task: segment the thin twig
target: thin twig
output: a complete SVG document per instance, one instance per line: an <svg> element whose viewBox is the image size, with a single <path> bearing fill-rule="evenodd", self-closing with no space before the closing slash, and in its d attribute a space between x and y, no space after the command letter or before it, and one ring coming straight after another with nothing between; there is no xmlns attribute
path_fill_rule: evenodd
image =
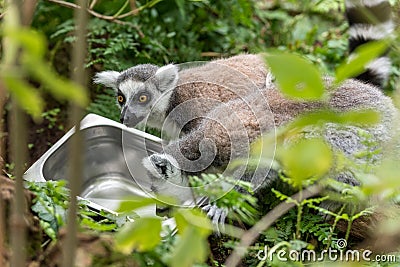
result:
<svg viewBox="0 0 400 267"><path fill-rule="evenodd" d="M136 29L138 33L141 38L145 37L144 33L141 30L138 26L131 23L120 20L121 19L131 15L137 15L141 9L137 8L126 13L118 16L116 17L103 15L99 13L94 11L93 11L90 6L88 9L87 7L87 12L93 16L101 19L111 21L118 24L124 25L128 25ZM73 3L68 2L60 0L49 0L47 1L52 2L68 8L76 9L80 9L80 6ZM96 0L93 1L96 2Z"/></svg>
<svg viewBox="0 0 400 267"><path fill-rule="evenodd" d="M254 242L261 232L267 229L278 219L296 205L294 202L282 202L272 210L268 213L249 230L245 232L241 238L240 242L226 261L224 265L230 267L237 266L240 261L245 254L248 247ZM318 185L314 185L302 191L295 194L291 198L296 200L300 202L305 199L318 195L322 190L322 186Z"/></svg>
<svg viewBox="0 0 400 267"><path fill-rule="evenodd" d="M124 10L128 5L129 4L129 0L126 0L125 2L119 10L112 16L117 17L124 11Z"/></svg>
<svg viewBox="0 0 400 267"><path fill-rule="evenodd" d="M49 2L53 2L59 4L59 5L71 8L80 8L79 6L73 3L68 2L64 1L54 0L48 0Z"/></svg>
<svg viewBox="0 0 400 267"><path fill-rule="evenodd" d="M89 13L94 16L105 20L109 20L112 21L124 18L129 16L138 14L141 9L139 8L137 8L121 15L115 16L109 16L101 14L93 10L89 7L90 8L86 8ZM50 2L56 3L62 6L63 6L70 8L78 9L82 8L78 5L73 3L60 0L47 0Z"/></svg>

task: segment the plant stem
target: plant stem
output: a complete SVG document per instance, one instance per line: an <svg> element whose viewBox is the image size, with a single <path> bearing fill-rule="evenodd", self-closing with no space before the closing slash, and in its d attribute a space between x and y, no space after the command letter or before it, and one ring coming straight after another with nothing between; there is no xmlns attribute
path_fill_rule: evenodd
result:
<svg viewBox="0 0 400 267"><path fill-rule="evenodd" d="M70 204L68 212L67 231L66 241L63 250L63 266L66 267L75 266L75 261L77 240L76 236L77 236L77 197L80 193L83 170L83 157L82 153L83 141L82 135L80 131L80 123L83 113L82 107L81 107L74 103L70 106L71 122L75 127L75 132L71 139L71 143L69 157L69 177L70 199ZM86 83L84 65L86 54L86 38L87 10L84 8L77 8L75 11L75 17L76 33L77 39L74 45L72 63L72 77L75 83L80 84L84 89ZM81 7L87 7L87 0L79 0L77 4Z"/></svg>
<svg viewBox="0 0 400 267"><path fill-rule="evenodd" d="M345 237L346 241L347 240L349 239L351 227L353 222L353 217L350 217L348 221L346 232Z"/></svg>
<svg viewBox="0 0 400 267"><path fill-rule="evenodd" d="M335 219L330 231L329 239L328 240L326 250L328 250L331 245L333 234L335 229L338 222L342 217L341 216L346 206L347 205L343 205L339 212L338 213L339 216L335 216Z"/></svg>
<svg viewBox="0 0 400 267"><path fill-rule="evenodd" d="M128 5L129 4L129 0L126 0L122 7L115 13L113 17L118 17Z"/></svg>
<svg viewBox="0 0 400 267"><path fill-rule="evenodd" d="M303 204L301 201L297 206L298 210L297 214L296 229L296 238L299 239L300 239L300 235L301 221L303 208ZM299 197L301 200L302 196L302 188L299 192Z"/></svg>

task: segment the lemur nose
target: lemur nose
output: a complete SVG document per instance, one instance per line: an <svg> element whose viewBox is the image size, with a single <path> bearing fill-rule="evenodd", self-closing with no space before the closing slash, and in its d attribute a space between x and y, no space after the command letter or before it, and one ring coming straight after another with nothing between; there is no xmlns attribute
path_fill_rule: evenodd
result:
<svg viewBox="0 0 400 267"><path fill-rule="evenodd" d="M123 123L124 121L124 116L121 116L120 118L120 122Z"/></svg>

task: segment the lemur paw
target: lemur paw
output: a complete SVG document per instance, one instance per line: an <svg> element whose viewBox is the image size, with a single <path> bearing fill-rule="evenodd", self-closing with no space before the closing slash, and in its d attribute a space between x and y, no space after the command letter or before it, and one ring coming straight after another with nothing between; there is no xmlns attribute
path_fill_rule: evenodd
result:
<svg viewBox="0 0 400 267"><path fill-rule="evenodd" d="M143 164L152 177L152 178L156 178L160 179L174 183L181 183L181 172L177 163L175 159L171 156L167 154L153 154L143 160Z"/></svg>
<svg viewBox="0 0 400 267"><path fill-rule="evenodd" d="M219 228L221 225L222 229L223 229L226 218L228 213L227 209L217 207L215 204L207 204L206 206L202 207L203 212L207 212L207 216L211 219L214 226L215 226L216 232L219 236L220 232L220 228Z"/></svg>

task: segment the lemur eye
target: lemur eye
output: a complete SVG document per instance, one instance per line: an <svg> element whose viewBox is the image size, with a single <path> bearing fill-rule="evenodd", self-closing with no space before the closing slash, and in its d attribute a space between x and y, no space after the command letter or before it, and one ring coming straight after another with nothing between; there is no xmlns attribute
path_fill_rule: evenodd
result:
<svg viewBox="0 0 400 267"><path fill-rule="evenodd" d="M142 102L146 102L148 98L147 95L140 95L139 98L139 102L144 103Z"/></svg>
<svg viewBox="0 0 400 267"><path fill-rule="evenodd" d="M117 96L117 101L121 104L122 104L126 101L125 100L124 96L120 95Z"/></svg>

